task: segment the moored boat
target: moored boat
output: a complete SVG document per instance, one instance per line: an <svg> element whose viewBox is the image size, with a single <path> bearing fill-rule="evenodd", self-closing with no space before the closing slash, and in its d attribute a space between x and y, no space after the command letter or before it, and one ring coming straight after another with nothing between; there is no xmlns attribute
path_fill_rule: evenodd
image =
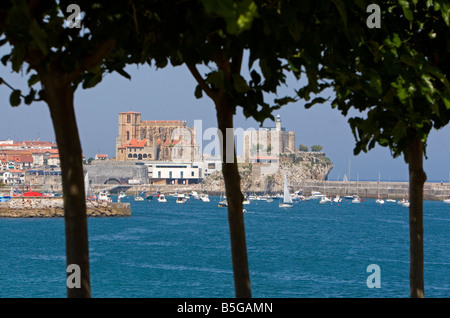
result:
<svg viewBox="0 0 450 318"><path fill-rule="evenodd" d="M159 194L157 201L163 203L167 203L167 200L164 194Z"/></svg>
<svg viewBox="0 0 450 318"><path fill-rule="evenodd" d="M186 203L187 199L185 195L183 194L178 194L177 198L176 203L181 204L182 204Z"/></svg>
<svg viewBox="0 0 450 318"><path fill-rule="evenodd" d="M284 175L284 187L283 198L282 202L279 203L279 207L282 208L288 208L293 206L293 202L289 191L287 177L288 176Z"/></svg>

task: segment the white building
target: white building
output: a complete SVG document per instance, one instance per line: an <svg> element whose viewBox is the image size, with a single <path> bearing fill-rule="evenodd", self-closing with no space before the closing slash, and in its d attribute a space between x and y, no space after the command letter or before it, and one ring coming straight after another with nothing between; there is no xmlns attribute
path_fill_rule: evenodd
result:
<svg viewBox="0 0 450 318"><path fill-rule="evenodd" d="M145 163L148 167L149 177L150 182L154 184L195 184L200 183L203 177L203 168L201 163L190 163L180 162L182 163L156 161Z"/></svg>
<svg viewBox="0 0 450 318"><path fill-rule="evenodd" d="M25 176L24 171L20 170L16 170L10 169L12 170L5 171L3 174L3 180L2 180L4 184L9 184L13 185L24 184L25 182Z"/></svg>

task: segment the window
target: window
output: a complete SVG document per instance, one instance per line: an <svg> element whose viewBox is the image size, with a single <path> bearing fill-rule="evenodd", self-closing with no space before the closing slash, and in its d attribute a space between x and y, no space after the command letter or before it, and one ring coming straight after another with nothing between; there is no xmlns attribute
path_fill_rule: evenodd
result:
<svg viewBox="0 0 450 318"><path fill-rule="evenodd" d="M180 174L180 178L183 178L183 171L181 171Z"/></svg>
<svg viewBox="0 0 450 318"><path fill-rule="evenodd" d="M132 153L128 154L128 158L132 158L132 154L130 154Z"/></svg>
<svg viewBox="0 0 450 318"><path fill-rule="evenodd" d="M169 178L172 178L172 171L169 171Z"/></svg>
<svg viewBox="0 0 450 318"><path fill-rule="evenodd" d="M126 132L127 138L128 141L130 139L130 135L129 131Z"/></svg>
<svg viewBox="0 0 450 318"><path fill-rule="evenodd" d="M161 171L158 171L158 178L161 178Z"/></svg>
<svg viewBox="0 0 450 318"><path fill-rule="evenodd" d="M147 154L143 154L143 158L147 158Z"/></svg>
<svg viewBox="0 0 450 318"><path fill-rule="evenodd" d="M191 177L194 177L194 171L191 172Z"/></svg>
<svg viewBox="0 0 450 318"><path fill-rule="evenodd" d="M127 123L131 123L131 115L127 115Z"/></svg>

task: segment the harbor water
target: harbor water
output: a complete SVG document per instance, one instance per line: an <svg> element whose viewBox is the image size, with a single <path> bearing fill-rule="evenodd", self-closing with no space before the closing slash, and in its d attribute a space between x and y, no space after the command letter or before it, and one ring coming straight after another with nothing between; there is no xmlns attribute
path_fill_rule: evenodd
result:
<svg viewBox="0 0 450 318"><path fill-rule="evenodd" d="M256 200L246 205L245 222L252 293L254 297L273 298L349 297L354 298L409 298L409 232L408 209L396 203L376 204L372 198L358 204L348 202L321 204L316 200L294 203L293 207L284 209L278 208L278 201L269 202ZM227 208L218 208L219 197L212 197L210 204L192 198L184 204L177 204L175 198L168 196L168 203L153 201L135 202L131 196L121 200L131 204L131 217L88 218L92 296L102 298L211 298L234 297L234 290L227 213ZM2 218L0 222L0 297L62 297L66 297L66 274L64 224L63 218ZM424 206L425 297L450 297L450 205L437 201L425 201ZM379 266L379 288L369 288L368 279L372 273L368 268L372 263Z"/></svg>

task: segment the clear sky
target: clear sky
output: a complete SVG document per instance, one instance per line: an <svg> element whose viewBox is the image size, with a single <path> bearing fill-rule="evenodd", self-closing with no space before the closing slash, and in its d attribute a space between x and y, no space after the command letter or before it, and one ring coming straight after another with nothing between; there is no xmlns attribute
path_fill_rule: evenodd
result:
<svg viewBox="0 0 450 318"><path fill-rule="evenodd" d="M98 86L84 91L80 86L75 95L75 107L83 152L86 157L94 157L96 153L106 153L111 157L115 156L115 140L118 134L118 112L131 111L142 112L142 120L185 120L191 128L194 124L194 120L202 120L203 130L210 127L217 127L215 110L212 101L206 96L199 100L194 97L195 81L185 66L157 70L142 66L138 68L134 66L127 69L133 77L131 81L116 74L108 74ZM331 108L330 104L317 105L306 111L302 101L285 106L273 115L280 114L283 128L296 131L296 146L304 144L309 146L319 144L334 164L329 180L342 180L344 174L350 175L350 180L377 180L380 173L382 181L407 181L407 166L402 158L393 159L388 149L378 146L367 154L352 156L355 142L347 121L337 110ZM0 84L0 139L56 141L48 109L45 103L35 103L29 106L23 104L13 109L9 104L10 89ZM433 131L429 137L427 152L428 158L425 162L425 169L428 176L428 181L449 182L450 164L450 126L438 131ZM10 68L0 65L0 76L15 87L26 91L26 76L11 73ZM246 120L239 107L235 120L235 127L250 128L259 126L254 120ZM265 121L264 126L271 126L275 123ZM203 140L203 148L210 142Z"/></svg>

